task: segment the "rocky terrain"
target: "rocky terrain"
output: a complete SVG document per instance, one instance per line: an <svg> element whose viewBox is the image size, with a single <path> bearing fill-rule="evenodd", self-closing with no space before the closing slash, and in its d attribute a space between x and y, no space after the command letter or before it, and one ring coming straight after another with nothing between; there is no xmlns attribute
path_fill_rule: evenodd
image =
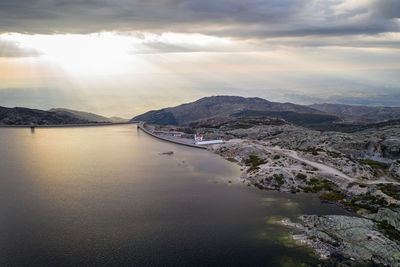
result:
<svg viewBox="0 0 400 267"><path fill-rule="evenodd" d="M399 118L400 111L400 107L375 107L356 105L329 104L326 103L322 104L318 104L308 105L312 108L324 112L328 113L335 114L348 121L357 121L376 122L384 120L390 120Z"/></svg>
<svg viewBox="0 0 400 267"><path fill-rule="evenodd" d="M358 131L366 124L383 122L389 120L396 120L400 119L400 108L392 107L374 107L327 104L317 104L308 106L289 103L272 102L264 99L255 97L249 98L234 96L213 96L199 99L197 101L173 107L150 111L133 118L132 121L143 121L149 124L168 125L175 125L184 126L194 121L216 117L226 116L239 117L259 116L279 118L296 125L323 131L332 130L346 132Z"/></svg>
<svg viewBox="0 0 400 267"><path fill-rule="evenodd" d="M222 117L197 121L190 124L192 131L204 134L206 139L223 139L227 141L223 144L212 145L208 149L241 166L243 181L266 190L276 190L293 193L302 192L319 194L322 201L334 202L347 209L354 211L357 216L352 217L334 216L320 217L312 215L300 217L300 222L294 225L303 232L302 240L313 247L322 255L340 254L344 257L383 263L393 266L400 266L400 215L400 126L386 126L353 133L321 132L294 125L279 119L260 117L238 118ZM346 228L346 224L352 227Z"/></svg>
<svg viewBox="0 0 400 267"><path fill-rule="evenodd" d="M319 114L324 113L309 107L290 103L283 103L273 102L260 98L247 98L236 96L214 96L202 98L194 102L173 107L159 110L150 111L144 114L137 116L132 119L134 121L144 121L150 124L171 125L185 125L192 121L219 116L228 116L245 111L279 112L276 115L280 112L289 112L307 114Z"/></svg>
<svg viewBox="0 0 400 267"><path fill-rule="evenodd" d="M282 224L296 228L301 233L294 235L294 239L301 243L313 246L322 258L327 258L335 253L339 253L348 258L360 261L372 261L376 263L392 266L399 266L400 262L400 245L383 234L381 230L382 226L380 224L368 219L354 217L334 215L325 216L309 215L299 216L300 222L295 224L289 220L282 220Z"/></svg>

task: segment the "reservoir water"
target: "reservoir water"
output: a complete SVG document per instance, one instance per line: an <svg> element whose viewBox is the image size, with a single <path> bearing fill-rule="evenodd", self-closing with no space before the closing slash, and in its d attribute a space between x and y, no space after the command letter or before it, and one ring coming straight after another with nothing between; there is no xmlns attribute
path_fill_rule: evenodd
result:
<svg viewBox="0 0 400 267"><path fill-rule="evenodd" d="M240 174L239 167L210 152L160 141L137 130L135 125L117 126L62 128L37 128L34 132L21 128L0 128L0 266L9 266L207 266L314 266L320 263L309 248L297 245L290 240L291 230L274 223L280 217L296 218L299 214L347 214L336 205L322 204L315 195L293 194L265 191L238 182L228 183ZM174 155L159 155L167 151L173 151Z"/></svg>

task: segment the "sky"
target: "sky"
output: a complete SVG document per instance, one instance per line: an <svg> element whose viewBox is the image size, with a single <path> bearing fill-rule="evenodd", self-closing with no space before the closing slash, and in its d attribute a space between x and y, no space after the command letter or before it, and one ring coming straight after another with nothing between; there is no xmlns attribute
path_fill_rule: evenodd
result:
<svg viewBox="0 0 400 267"><path fill-rule="evenodd" d="M349 104L400 106L400 1L395 0L159 0L0 0L0 105L9 107L20 106L43 109L61 107L93 112L108 116L120 116L129 118L149 110L172 106L213 95L257 96L273 101L307 104L327 102Z"/></svg>

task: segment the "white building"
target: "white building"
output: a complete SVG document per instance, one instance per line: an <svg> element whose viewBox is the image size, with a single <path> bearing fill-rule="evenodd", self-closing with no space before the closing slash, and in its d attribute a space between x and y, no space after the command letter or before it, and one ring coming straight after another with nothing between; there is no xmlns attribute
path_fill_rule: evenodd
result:
<svg viewBox="0 0 400 267"><path fill-rule="evenodd" d="M203 135L201 134L195 134L194 138L195 140L195 142L199 142L203 141Z"/></svg>

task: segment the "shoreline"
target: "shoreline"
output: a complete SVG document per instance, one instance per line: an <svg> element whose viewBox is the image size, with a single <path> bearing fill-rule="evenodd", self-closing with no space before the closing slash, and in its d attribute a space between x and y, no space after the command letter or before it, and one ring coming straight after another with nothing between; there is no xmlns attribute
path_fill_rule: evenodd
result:
<svg viewBox="0 0 400 267"><path fill-rule="evenodd" d="M300 245L310 246L321 259L327 259L335 255L339 255L347 260L363 263L370 262L392 266L400 266L400 245L399 238L394 237L399 231L400 215L389 208L388 203L399 203L398 201L390 202L390 196L374 195L368 195L368 186L373 187L377 181L362 181L350 177L336 169L320 163L311 161L299 156L296 151L291 151L277 147L265 146L254 140L242 140L234 142L228 142L222 145L215 145L210 147L209 151L219 155L223 158L240 166L242 172L241 179L262 190L292 193L302 192L319 195L320 201L334 204L354 214L348 215L329 215L303 214L298 216L300 222L296 223L286 218L277 223L297 231L289 236ZM361 203L359 207L357 201L371 201L375 206L375 201L389 200L387 204L379 204L375 211L365 210L366 206ZM290 165L274 166L280 161L288 161ZM293 168L297 161L303 169ZM385 182L396 185L397 181ZM358 188L360 183L364 183L363 187ZM283 170L292 171L284 174ZM321 189L314 191L316 187L321 187ZM286 178L286 174L294 174L292 175ZM291 173L295 169L297 174ZM351 190L356 186L358 190ZM369 197L363 200L363 196ZM314 175L310 174L312 169ZM380 183L385 181L378 180Z"/></svg>
<svg viewBox="0 0 400 267"><path fill-rule="evenodd" d="M46 125L0 125L0 128L33 128L31 127L38 128L59 128L78 127L85 127L104 126L112 126L119 125L136 124L136 122L127 122L109 123L105 123L107 122L101 123L90 123L74 124Z"/></svg>
<svg viewBox="0 0 400 267"><path fill-rule="evenodd" d="M156 135L145 128L144 124L143 122L139 122L137 125L138 128L142 130L146 133L153 137L154 137L161 140L173 143L190 147L207 150L207 147L194 144L191 144L174 140L163 137Z"/></svg>

